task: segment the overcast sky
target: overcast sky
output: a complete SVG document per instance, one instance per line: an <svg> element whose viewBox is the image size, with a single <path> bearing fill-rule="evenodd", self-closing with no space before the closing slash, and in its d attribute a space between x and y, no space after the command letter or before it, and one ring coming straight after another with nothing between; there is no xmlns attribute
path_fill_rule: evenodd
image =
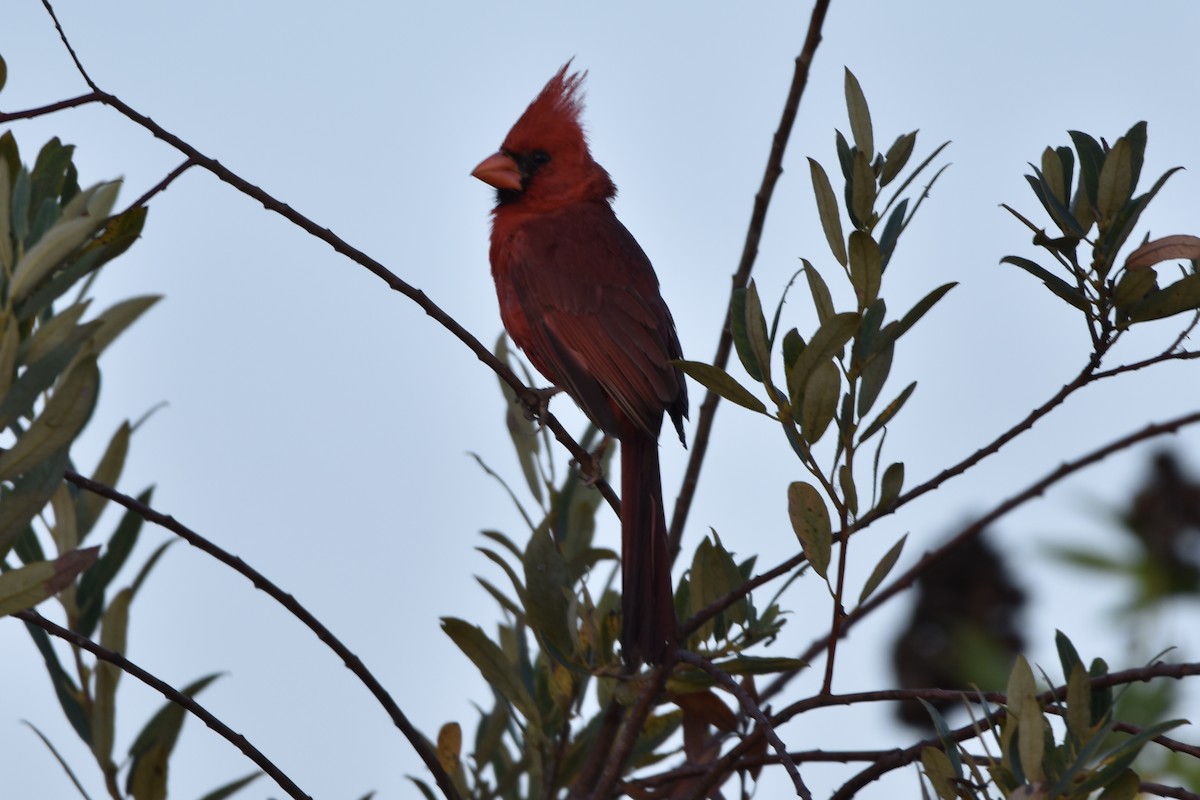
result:
<svg viewBox="0 0 1200 800"><path fill-rule="evenodd" d="M388 266L490 344L501 330L486 255L491 190L468 176L565 59L589 70L587 123L595 156L621 187L616 210L654 261L688 358L711 360L754 196L808 21L809 3L410 4L279 2L61 2L56 9L83 62L99 85ZM467 454L472 451L519 484L495 377L456 339L366 271L198 169L153 202L143 239L96 283L97 308L138 293L166 297L104 357L102 402L74 456L88 471L118 423L167 402L136 434L121 488L133 494L155 483L155 506L249 561L301 600L360 655L427 735L451 719L473 731L473 702L490 703L488 688L439 628L440 616L462 616L493 630L499 611L471 576L504 579L477 550L482 528L523 536L521 521L503 491ZM805 156L837 175L833 129L846 130L842 67L855 71L873 111L877 144L919 127L918 155L949 139L948 169L892 259L884 291L895 314L946 280L961 283L900 345L887 396L919 376L919 388L888 433L888 459L905 461L911 486L974 451L1074 377L1089 354L1082 321L1029 276L997 262L1008 253L1035 257L1028 231L998 207L1003 202L1043 219L1022 176L1046 145L1068 145L1068 128L1114 140L1138 120L1150 121L1144 178L1183 164L1142 223L1155 234L1198 233L1196 4L1185 0L1131 5L1125 2L900 3L833 0L754 273L771 307L804 256L829 271L833 263L816 217ZM181 544L159 566L133 608L128 655L175 686L216 670L228 673L200 698L317 798L413 797L404 775L425 769L373 699L311 634L245 580ZM1174 364L1093 387L985 465L857 538L850 573L856 587L899 534L911 532L906 564L952 529L1061 463L1139 426L1195 408L1195 365ZM1029 559L1049 540L1120 547L1095 508L1127 493L1142 473L1145 449L1087 472L1002 523L995 538L1039 604L1027 617L1031 656L1054 669L1053 628L1063 626L1083 652L1126 667L1126 633L1102 629L1116 587L1042 568ZM769 421L723 406L684 546L689 552L711 526L734 551L773 565L795 551L783 489L803 471ZM39 659L21 624L1 623L0 750L11 797L71 797L73 789L21 718L44 730L99 796L102 787L84 749L63 720ZM113 111L92 106L12 126L28 163L51 135L75 144L82 183L124 176L126 202L144 192L183 159ZM0 48L10 71L0 107L11 112L86 92L40 2L7 0L0 9ZM196 797L252 767L224 741L191 719L172 763L172 797ZM841 708L796 722L780 732L794 749L893 746L913 736ZM840 653L839 692L889 686L885 652L906 608L900 601L857 629ZM827 625L828 595L806 580L784 599L793 611L783 638L763 654L794 655ZM126 677L119 704L119 754L162 699ZM1177 323L1138 330L1114 358L1130 361L1166 347ZM676 495L687 453L666 436L662 450L666 497ZM804 291L793 291L783 319L808 334L816 324ZM847 768L814 764L804 774L821 797ZM819 690L819 669L793 684L798 697ZM1169 624L1154 644L1190 646ZM147 527L140 557L170 535ZM581 418L560 398L553 410L577 429ZM912 769L891 786L916 797ZM264 779L244 797L280 796ZM615 519L602 533L615 546Z"/></svg>

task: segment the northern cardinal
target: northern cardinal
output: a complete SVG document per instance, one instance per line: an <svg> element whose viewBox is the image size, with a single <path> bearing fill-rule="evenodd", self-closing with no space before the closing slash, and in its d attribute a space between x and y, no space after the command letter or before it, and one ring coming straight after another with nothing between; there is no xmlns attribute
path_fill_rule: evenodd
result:
<svg viewBox="0 0 1200 800"><path fill-rule="evenodd" d="M664 412L670 415L683 442L688 403L683 373L670 361L682 357L678 337L649 258L611 209L617 190L608 173L591 157L581 122L583 73L568 74L569 61L547 84L507 134L499 151L481 162L471 174L498 190L493 213L490 258L504 327L533 364L553 385L565 390L600 429L620 442L623 595L621 644L626 663L662 663L676 644L676 623L657 445Z"/></svg>

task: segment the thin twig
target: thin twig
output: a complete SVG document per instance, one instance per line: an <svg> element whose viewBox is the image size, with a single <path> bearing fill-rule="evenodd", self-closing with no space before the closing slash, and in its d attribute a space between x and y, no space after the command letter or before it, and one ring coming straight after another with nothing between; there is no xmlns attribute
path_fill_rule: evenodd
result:
<svg viewBox="0 0 1200 800"><path fill-rule="evenodd" d="M33 108L15 112L0 112L0 124L12 121L31 119L63 110L96 102L100 102L100 98L96 92L90 92L84 95Z"/></svg>
<svg viewBox="0 0 1200 800"><path fill-rule="evenodd" d="M775 133L760 187L756 195L739 266L732 278L732 289L745 287L755 262L774 188L783 171L782 162L808 78L812 59L821 40L821 32L830 0L816 0L804 44L795 62L793 77L778 127ZM669 529L669 541L672 560L679 554L683 531L698 484L700 472L707 450L720 397L709 390L701 404L689 458ZM724 369L730 356L732 345L729 310L727 308L713 362L719 369Z"/></svg>
<svg viewBox="0 0 1200 800"><path fill-rule="evenodd" d="M168 700L186 709L237 748L275 781L283 791L296 800L311 800L310 796L299 788L279 767L256 748L242 735L237 733L206 709L193 698L184 694L126 658L121 654L99 645L82 635L58 625L32 610L24 610L12 615L66 641L76 647L88 651L101 660L110 663L159 692Z"/></svg>
<svg viewBox="0 0 1200 800"><path fill-rule="evenodd" d="M590 800L607 800L611 795L614 786L618 783L621 773L654 706L657 697L664 687L673 667L672 663L665 663L656 667L646 678L646 685L633 709L626 714L618 735L611 750L607 754L608 758L598 781L590 796Z"/></svg>
<svg viewBox="0 0 1200 800"><path fill-rule="evenodd" d="M169 173L161 180L132 203L121 213L126 213L132 209L144 206L156 195L166 190L172 182L173 182L191 167L197 164L189 157Z"/></svg>
<svg viewBox="0 0 1200 800"><path fill-rule="evenodd" d="M444 795L451 800L459 800L460 795L426 740L408 719L385 688L358 657L298 601L240 558L229 553L176 520L117 490L72 471L65 473L66 480L85 490L106 498L137 514L145 520L164 528L243 575L258 589L263 591L278 602L305 625L342 660L346 667L369 689L414 748L434 777Z"/></svg>
<svg viewBox="0 0 1200 800"><path fill-rule="evenodd" d="M736 697L744 712L756 721L763 735L774 749L792 781L798 796L811 800L811 794L801 777L795 762L789 757L786 746L779 738L771 722L758 705L741 686L728 675L706 659L690 651L679 649L678 660L696 667L707 673L720 685Z"/></svg>

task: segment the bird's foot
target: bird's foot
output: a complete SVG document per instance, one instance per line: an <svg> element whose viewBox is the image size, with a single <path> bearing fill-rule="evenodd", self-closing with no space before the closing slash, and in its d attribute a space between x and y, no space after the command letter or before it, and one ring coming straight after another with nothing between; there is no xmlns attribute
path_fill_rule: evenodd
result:
<svg viewBox="0 0 1200 800"><path fill-rule="evenodd" d="M585 461L572 461L579 471L581 483L585 486L593 486L604 477L602 461L611 441L606 435L595 450L589 454Z"/></svg>
<svg viewBox="0 0 1200 800"><path fill-rule="evenodd" d="M542 389L530 388L520 396L519 401L523 408L525 418L532 421L536 421L540 424L544 422L548 414L549 399L563 390L557 387L547 387Z"/></svg>

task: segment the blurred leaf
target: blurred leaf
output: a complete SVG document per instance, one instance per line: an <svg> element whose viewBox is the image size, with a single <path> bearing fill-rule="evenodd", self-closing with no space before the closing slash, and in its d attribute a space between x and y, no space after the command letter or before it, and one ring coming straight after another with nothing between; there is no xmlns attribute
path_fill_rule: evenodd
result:
<svg viewBox="0 0 1200 800"><path fill-rule="evenodd" d="M14 420L22 417L33 418L35 402L59 379L63 371L70 365L94 330L94 323L90 323L73 329L65 339L57 346L26 368L12 386L7 395L0 399L0 427L9 427Z"/></svg>
<svg viewBox="0 0 1200 800"><path fill-rule="evenodd" d="M90 637L101 615L107 588L126 561L138 538L144 521L141 515L132 510L127 510L111 536L102 554L93 567L83 574L78 584L77 599L79 614L75 627L77 632ZM149 505L153 495L153 487L148 487L135 499L143 505ZM147 561L146 569L153 563Z"/></svg>
<svg viewBox="0 0 1200 800"><path fill-rule="evenodd" d="M535 728L540 727L540 714L528 690L518 677L513 666L501 649L486 636L480 628L458 619L450 617L442 617L442 627L445 632L474 664L486 681L502 694L509 703Z"/></svg>
<svg viewBox="0 0 1200 800"><path fill-rule="evenodd" d="M438 800L437 796L427 784L414 776L408 775L408 779L416 786L426 800Z"/></svg>
<svg viewBox="0 0 1200 800"><path fill-rule="evenodd" d="M158 295L148 295L128 299L114 304L99 315L95 321L101 323L93 339L94 352L99 356L108 346L114 340L146 311L162 298Z"/></svg>
<svg viewBox="0 0 1200 800"><path fill-rule="evenodd" d="M843 267L847 265L847 253L836 199L829 178L820 163L809 157L810 172L816 203L823 230L832 253L836 259Z"/></svg>
<svg viewBox="0 0 1200 800"><path fill-rule="evenodd" d="M1074 669L1075 665L1083 663L1078 653L1070 639L1060 630L1056 630L1055 642L1065 680L1068 680Z"/></svg>
<svg viewBox="0 0 1200 800"><path fill-rule="evenodd" d="M917 136L917 130L910 133L898 136L886 154L883 168L880 175L880 187L886 186L901 172L911 156L914 149Z"/></svg>
<svg viewBox="0 0 1200 800"><path fill-rule="evenodd" d="M1195 260L1200 258L1200 237L1188 235L1172 235L1146 242L1131 253L1126 259L1125 266L1126 270L1137 270L1144 269L1166 260L1177 259Z"/></svg>
<svg viewBox="0 0 1200 800"><path fill-rule="evenodd" d="M858 510L857 490L852 471L848 464L843 463L838 469L839 484L846 507L852 515L857 514Z"/></svg>
<svg viewBox="0 0 1200 800"><path fill-rule="evenodd" d="M907 386L892 402L888 404L875 420L862 432L859 438L860 445L889 423L901 409L918 384L914 381Z"/></svg>
<svg viewBox="0 0 1200 800"><path fill-rule="evenodd" d="M1042 761L1045 743L1043 731L1044 719L1036 697L1036 686L1032 671L1024 657L1019 655L1010 676L1007 692L1009 713L1016 722L1020 765L1027 780L1036 783L1045 779Z"/></svg>
<svg viewBox="0 0 1200 800"><path fill-rule="evenodd" d="M565 656L570 656L574 648L568 629L568 599L565 593L571 590L572 585L565 562L549 530L543 527L533 533L523 559L526 590L524 601L527 618L533 631L556 650Z"/></svg>
<svg viewBox="0 0 1200 800"><path fill-rule="evenodd" d="M134 796L135 800L165 800L167 789L167 773L170 756L176 743L187 713L184 707L168 701L146 724L135 739L129 750L131 761L126 778L126 791ZM195 681L179 690L182 695L193 697L218 678L219 674L210 674Z"/></svg>
<svg viewBox="0 0 1200 800"><path fill-rule="evenodd" d="M921 761L924 771L940 800L957 800L960 796L956 789L956 778L949 759L945 752L935 747L927 746L921 750Z"/></svg>
<svg viewBox="0 0 1200 800"><path fill-rule="evenodd" d="M882 271L880 250L878 245L869 234L859 231L852 231L849 238L849 255L851 280L861 307L865 308L874 303L880 288Z"/></svg>
<svg viewBox="0 0 1200 800"><path fill-rule="evenodd" d="M542 504L544 495L537 464L537 459L539 452L539 440L534 422L526 417L522 410L515 392L504 380L498 379L500 389L507 403L505 417L506 426L528 488L537 502ZM502 333L498 338L493 351L496 357L511 368L506 335Z"/></svg>
<svg viewBox="0 0 1200 800"><path fill-rule="evenodd" d="M1099 796L1098 800L1133 800L1138 796L1141 789L1141 782L1137 773L1130 769L1125 769L1118 778L1107 786Z"/></svg>
<svg viewBox="0 0 1200 800"><path fill-rule="evenodd" d="M95 685L91 723L92 727L92 750L99 764L106 770L115 768L112 759L116 712L115 693L122 672L120 668L106 661L98 660L95 667ZM100 641L102 646L116 653L125 654L126 648L129 608L133 593L128 588L117 593L105 611Z"/></svg>
<svg viewBox="0 0 1200 800"><path fill-rule="evenodd" d="M865 97L858 81L851 71L846 67L845 72L845 93L852 134L857 148L869 158L873 157L875 152L873 138L871 118Z"/></svg>
<svg viewBox="0 0 1200 800"><path fill-rule="evenodd" d="M1087 311L1089 307L1088 301L1080 292L1065 281L1034 262L1018 256L1007 256L1001 259L1001 263L1008 263L1023 269L1041 280L1055 294L1079 310Z"/></svg>
<svg viewBox="0 0 1200 800"><path fill-rule="evenodd" d="M91 733L88 718L81 701L81 692L63 668L46 631L26 621L26 628L42 656L57 697L66 718L82 741L90 747Z"/></svg>
<svg viewBox="0 0 1200 800"><path fill-rule="evenodd" d="M900 234L904 226L904 220L908 204L907 198L900 201L889 215L879 239L879 245L881 256L881 270L886 271Z"/></svg>
<svg viewBox="0 0 1200 800"><path fill-rule="evenodd" d="M714 663L717 668L730 675L758 675L797 671L808 667L809 663L801 659L784 657L764 657L740 655L737 657Z"/></svg>
<svg viewBox="0 0 1200 800"><path fill-rule="evenodd" d="M811 444L815 444L826 431L836 412L841 390L841 370L834 361L830 360L816 367L811 376L803 393L800 419L801 429L806 440Z"/></svg>
<svg viewBox="0 0 1200 800"><path fill-rule="evenodd" d="M823 325L836 314L830 292L825 282L818 272L807 259L802 259L805 275L818 317L819 324Z"/></svg>
<svg viewBox="0 0 1200 800"><path fill-rule="evenodd" d="M1120 308L1125 308L1138 302L1157 287L1157 275L1153 269L1144 269L1132 270L1126 269L1122 274L1115 287L1112 296L1114 304Z"/></svg>
<svg viewBox="0 0 1200 800"><path fill-rule="evenodd" d="M1200 273L1193 273L1158 291L1151 291L1140 301L1129 309L1129 317L1135 322L1159 319L1200 308Z"/></svg>
<svg viewBox="0 0 1200 800"><path fill-rule="evenodd" d="M85 800L91 800L89 796L75 774L66 761L50 741L38 728L28 721L22 720L22 723L29 727L42 742L51 753L72 782L76 789Z"/></svg>
<svg viewBox="0 0 1200 800"><path fill-rule="evenodd" d="M99 549L94 547L67 552L52 561L35 562L0 574L0 617L31 608L56 594L74 581L75 577L94 563Z"/></svg>
<svg viewBox="0 0 1200 800"><path fill-rule="evenodd" d="M1111 220L1130 199L1134 188L1132 156L1129 142L1123 137L1117 140L1105 157L1099 176L1096 207L1103 220Z"/></svg>
<svg viewBox="0 0 1200 800"><path fill-rule="evenodd" d="M7 66L1 55L0 57L0 90L3 90L7 80Z"/></svg>
<svg viewBox="0 0 1200 800"><path fill-rule="evenodd" d="M876 565L865 583L859 598L859 604L863 603L878 587L894 567L902 551L907 537L906 533L889 549Z"/></svg>
<svg viewBox="0 0 1200 800"><path fill-rule="evenodd" d="M701 540L694 554L690 572L690 613L694 614L733 591L744 582L733 558L715 536ZM714 634L719 641L728 637L728 624L746 622L746 603L743 598L714 618L707 621L698 629L697 636L703 640Z"/></svg>
<svg viewBox="0 0 1200 800"><path fill-rule="evenodd" d="M1091 724L1091 716L1090 701L1091 690L1090 681L1085 668L1081 662L1075 662L1072 666L1067 684L1067 708L1066 719L1069 734L1078 742L1086 741L1089 735Z"/></svg>
<svg viewBox="0 0 1200 800"><path fill-rule="evenodd" d="M710 365L699 362L676 359L671 362L680 368L683 372L714 393L727 400L750 410L766 414L766 406L748 390L724 371Z"/></svg>
<svg viewBox="0 0 1200 800"><path fill-rule="evenodd" d="M899 496L903 485L904 475L904 462L891 463L885 470L881 482L881 489L878 507L882 509L890 508Z"/></svg>
<svg viewBox="0 0 1200 800"><path fill-rule="evenodd" d="M28 365L34 364L65 343L73 340L84 341L96 330L96 325L87 325L86 336L81 336L84 332L78 323L90 305L91 300L84 300L67 307L56 311L53 316L40 318L35 333L22 344L19 361Z"/></svg>
<svg viewBox="0 0 1200 800"><path fill-rule="evenodd" d="M87 357L78 362L55 388L43 411L10 449L0 455L0 480L9 479L33 467L73 440L92 414L99 388L99 372L94 357Z"/></svg>
<svg viewBox="0 0 1200 800"><path fill-rule="evenodd" d="M1068 131L1078 153L1080 162L1080 179L1091 207L1097 208L1099 180L1100 173L1105 161L1105 154L1099 143L1088 134L1077 131Z"/></svg>
<svg viewBox="0 0 1200 800"><path fill-rule="evenodd" d="M854 153L852 177L846 186L848 211L854 227L862 229L870 225L877 189L875 177L868 153L857 149Z"/></svg>
<svg viewBox="0 0 1200 800"><path fill-rule="evenodd" d="M0 486L0 560L4 557L21 536L28 530L30 522L48 503L62 481L64 472L69 462L69 446L64 446L32 468L27 470L13 482L12 487Z"/></svg>
<svg viewBox="0 0 1200 800"><path fill-rule="evenodd" d="M106 210L102 216L86 216L60 222L45 233L18 261L14 269L9 291L10 301L15 304L20 302L34 289L74 251L81 247L105 222ZM96 201L99 208L108 205L109 210L120 183L114 183L112 192L97 192Z"/></svg>
<svg viewBox="0 0 1200 800"><path fill-rule="evenodd" d="M823 498L815 487L805 482L794 482L789 485L787 493L789 518L803 549L805 555L816 573L827 580L827 570L831 559L832 537L830 517Z"/></svg>
<svg viewBox="0 0 1200 800"><path fill-rule="evenodd" d="M259 772L255 772L230 782L204 795L200 800L225 800L233 795L252 782L261 777L263 773Z"/></svg>
<svg viewBox="0 0 1200 800"><path fill-rule="evenodd" d="M436 750L439 763L443 770L449 775L454 775L460 766L462 739L462 728L457 722L450 722L443 725L438 733Z"/></svg>
<svg viewBox="0 0 1200 800"><path fill-rule="evenodd" d="M116 485L122 472L128 449L131 430L128 421L124 421L113 435L92 476L93 480L106 486L112 487ZM108 501L106 497L87 491L80 491L74 499L80 541L84 540L93 527Z"/></svg>

